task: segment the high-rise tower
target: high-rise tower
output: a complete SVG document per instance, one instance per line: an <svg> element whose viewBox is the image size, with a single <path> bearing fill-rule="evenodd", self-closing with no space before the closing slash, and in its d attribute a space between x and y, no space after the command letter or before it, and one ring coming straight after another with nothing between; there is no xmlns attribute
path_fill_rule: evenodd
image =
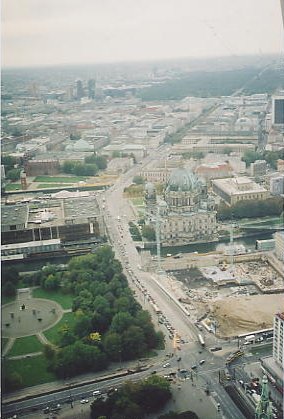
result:
<svg viewBox="0 0 284 419"><path fill-rule="evenodd" d="M84 92L82 80L78 79L77 81L76 79L76 99L79 100L83 97L84 97Z"/></svg>
<svg viewBox="0 0 284 419"><path fill-rule="evenodd" d="M88 82L88 98L90 99L94 99L95 97L95 91L96 83L94 79L89 79Z"/></svg>

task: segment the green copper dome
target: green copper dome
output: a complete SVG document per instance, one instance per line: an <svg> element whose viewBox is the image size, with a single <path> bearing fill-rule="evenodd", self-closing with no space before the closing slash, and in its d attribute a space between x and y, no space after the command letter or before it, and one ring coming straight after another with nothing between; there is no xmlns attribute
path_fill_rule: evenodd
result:
<svg viewBox="0 0 284 419"><path fill-rule="evenodd" d="M200 190L200 188L202 184L201 182L195 174L189 170L184 168L178 168L172 172L170 177L168 181L166 190L169 191L185 191L192 192Z"/></svg>

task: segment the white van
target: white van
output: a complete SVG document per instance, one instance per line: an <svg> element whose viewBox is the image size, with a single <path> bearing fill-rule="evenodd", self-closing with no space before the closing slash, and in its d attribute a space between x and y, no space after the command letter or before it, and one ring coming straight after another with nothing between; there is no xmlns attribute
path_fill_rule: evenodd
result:
<svg viewBox="0 0 284 419"><path fill-rule="evenodd" d="M93 396L97 396L101 395L101 391L99 390L95 390L97 391L93 391L92 395L93 393Z"/></svg>

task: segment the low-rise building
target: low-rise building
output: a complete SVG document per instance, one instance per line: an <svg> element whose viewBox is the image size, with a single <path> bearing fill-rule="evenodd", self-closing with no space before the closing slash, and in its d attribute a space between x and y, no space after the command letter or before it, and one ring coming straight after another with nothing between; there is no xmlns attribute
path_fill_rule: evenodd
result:
<svg viewBox="0 0 284 419"><path fill-rule="evenodd" d="M233 170L230 164L226 162L222 163L202 164L196 168L195 173L200 177L204 179L208 182L212 179L225 178L232 176Z"/></svg>
<svg viewBox="0 0 284 419"><path fill-rule="evenodd" d="M59 173L60 171L60 165L58 159L50 159L40 160L34 159L36 160L30 160L26 163L25 167L25 171L27 176L49 175L54 175Z"/></svg>
<svg viewBox="0 0 284 419"><path fill-rule="evenodd" d="M212 181L212 186L213 192L226 202L229 205L233 205L240 201L249 200L263 200L268 198L269 192L264 188L253 181L247 177L235 177L237 178L217 179Z"/></svg>

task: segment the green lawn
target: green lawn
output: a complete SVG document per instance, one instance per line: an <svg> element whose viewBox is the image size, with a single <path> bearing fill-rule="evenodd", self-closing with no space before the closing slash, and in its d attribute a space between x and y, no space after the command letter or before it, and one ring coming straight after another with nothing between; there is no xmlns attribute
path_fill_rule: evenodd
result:
<svg viewBox="0 0 284 419"><path fill-rule="evenodd" d="M138 206L143 206L145 205L144 200L141 196L141 199L140 197L138 198L132 198L130 199L133 204L133 205Z"/></svg>
<svg viewBox="0 0 284 419"><path fill-rule="evenodd" d="M40 342L36 336L26 336L28 337L17 338L14 343L11 349L8 353L8 356L15 356L22 355L35 352L39 352L42 351L43 347L42 343Z"/></svg>
<svg viewBox="0 0 284 419"><path fill-rule="evenodd" d="M86 179L86 177L80 176L74 176L70 177L66 176L60 176L56 177L50 176L37 176L34 180L34 182L38 182L63 183L76 183L80 181L85 181Z"/></svg>
<svg viewBox="0 0 284 419"><path fill-rule="evenodd" d="M7 360L6 363L8 372L17 372L22 377L23 381L23 387L27 387L37 385L56 380L56 376L52 373L47 371L47 362L43 355L39 355L41 356L32 357L24 360L20 359L16 360Z"/></svg>
<svg viewBox="0 0 284 419"><path fill-rule="evenodd" d="M34 298L42 298L49 299L55 301L62 306L63 309L68 309L72 308L73 297L69 294L64 294L60 291L47 291L41 288L37 288L33 289L32 294Z"/></svg>
<svg viewBox="0 0 284 419"><path fill-rule="evenodd" d="M69 183L65 184L61 183L60 184L56 183L51 183L47 184L39 184L37 187L37 189L41 189L56 188L60 188L69 187L70 185Z"/></svg>
<svg viewBox="0 0 284 419"><path fill-rule="evenodd" d="M65 313L62 318L55 326L48 330L44 332L44 334L48 340L52 343L56 345L59 343L59 339L58 332L62 326L67 325L72 328L75 323L75 314L72 312L68 313Z"/></svg>
<svg viewBox="0 0 284 419"><path fill-rule="evenodd" d="M21 184L14 183L10 183L5 186L5 190L8 191L20 190L22 189Z"/></svg>

